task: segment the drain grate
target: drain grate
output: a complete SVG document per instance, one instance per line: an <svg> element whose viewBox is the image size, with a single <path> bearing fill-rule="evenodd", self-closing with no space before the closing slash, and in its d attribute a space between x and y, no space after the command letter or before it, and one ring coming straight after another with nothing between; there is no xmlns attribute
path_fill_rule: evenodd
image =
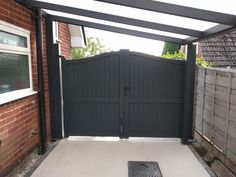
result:
<svg viewBox="0 0 236 177"><path fill-rule="evenodd" d="M128 177L162 177L162 175L159 166L157 162L143 161L129 161L128 164Z"/></svg>

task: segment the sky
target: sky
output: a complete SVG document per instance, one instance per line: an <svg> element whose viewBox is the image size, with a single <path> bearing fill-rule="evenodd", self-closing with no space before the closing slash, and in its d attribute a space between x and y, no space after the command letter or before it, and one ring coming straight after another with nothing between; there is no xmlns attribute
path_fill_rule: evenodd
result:
<svg viewBox="0 0 236 177"><path fill-rule="evenodd" d="M83 9L106 13L121 16L148 21L165 24L187 28L202 31L217 25L216 23L206 22L199 20L190 19L186 18L154 12L131 8L127 7L104 3L98 1L88 0L39 0L63 5L75 7ZM103 44L112 50L129 49L133 51L137 51L147 53L154 55L161 55L162 50L164 43L159 41L151 40L147 39L108 32L89 28L86 28L86 32L88 37L97 37L101 39ZM161 1L174 4L181 5L214 11L236 15L235 6L236 8L236 0L172 0L157 0ZM181 35L173 33L169 33L156 30L152 30L145 28L140 28L130 25L126 25L119 23L110 22L93 18L84 17L75 15L53 11L48 11L50 14L68 17L91 22L104 24L119 27L123 27L129 29L134 29L140 31L169 36L175 37L183 39L189 37L187 36Z"/></svg>
<svg viewBox="0 0 236 177"><path fill-rule="evenodd" d="M86 33L86 37L97 37L101 39L101 43L107 48L108 48L113 51L117 51L121 49L128 49L131 51L135 51L149 54L159 56L161 55L164 44L164 42L155 40L148 39L126 35L110 32L89 28L85 28Z"/></svg>

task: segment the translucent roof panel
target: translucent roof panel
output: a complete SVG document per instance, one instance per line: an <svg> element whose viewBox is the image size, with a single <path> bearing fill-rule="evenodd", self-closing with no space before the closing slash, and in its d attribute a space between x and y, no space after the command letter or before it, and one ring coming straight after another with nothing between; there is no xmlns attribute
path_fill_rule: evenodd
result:
<svg viewBox="0 0 236 177"><path fill-rule="evenodd" d="M101 12L105 13L110 14L127 17L141 20L159 23L174 26L203 31L210 28L215 26L219 24L215 23L209 22L198 20L182 17L171 15L155 12L144 10L128 7L101 2L90 0L66 0L68 1L62 0L38 0L42 2L47 2L61 5L89 10L97 12Z"/></svg>
<svg viewBox="0 0 236 177"><path fill-rule="evenodd" d="M42 9L46 12L51 15L59 16L69 18L86 21L89 22L98 23L100 24L112 26L122 28L143 32L160 35L177 38L181 39L185 39L189 37L189 36L178 34L167 32L156 30L151 29L147 28L140 27L129 25L113 22L91 18L82 16L74 15L66 13L55 11L50 10Z"/></svg>
<svg viewBox="0 0 236 177"><path fill-rule="evenodd" d="M236 1L234 0L152 0L154 1L158 1L172 4L179 5L183 6L192 7L205 10L213 11L227 14L236 15L235 7L236 5Z"/></svg>

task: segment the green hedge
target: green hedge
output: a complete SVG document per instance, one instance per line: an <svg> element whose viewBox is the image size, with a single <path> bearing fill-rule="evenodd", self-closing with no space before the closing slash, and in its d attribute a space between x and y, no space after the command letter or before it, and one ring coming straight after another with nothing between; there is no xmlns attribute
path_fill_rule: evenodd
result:
<svg viewBox="0 0 236 177"><path fill-rule="evenodd" d="M182 60L186 58L185 54L181 51L177 51L179 52L175 52L174 54L170 54L168 51L167 53L162 55L161 57L168 59L175 59ZM211 63L208 62L204 60L205 59L201 57L197 57L196 60L196 65L204 67L210 67L212 66Z"/></svg>

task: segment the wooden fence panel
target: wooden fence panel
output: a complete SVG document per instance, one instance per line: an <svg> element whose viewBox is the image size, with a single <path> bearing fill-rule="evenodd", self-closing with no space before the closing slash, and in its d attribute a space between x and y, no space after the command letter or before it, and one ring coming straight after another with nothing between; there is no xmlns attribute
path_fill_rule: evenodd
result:
<svg viewBox="0 0 236 177"><path fill-rule="evenodd" d="M195 98L194 115L195 123L194 121L195 130L197 131L209 140L213 144L217 146L226 156L232 160L236 161L236 70L224 69L218 69L204 68L198 67L196 73Z"/></svg>

